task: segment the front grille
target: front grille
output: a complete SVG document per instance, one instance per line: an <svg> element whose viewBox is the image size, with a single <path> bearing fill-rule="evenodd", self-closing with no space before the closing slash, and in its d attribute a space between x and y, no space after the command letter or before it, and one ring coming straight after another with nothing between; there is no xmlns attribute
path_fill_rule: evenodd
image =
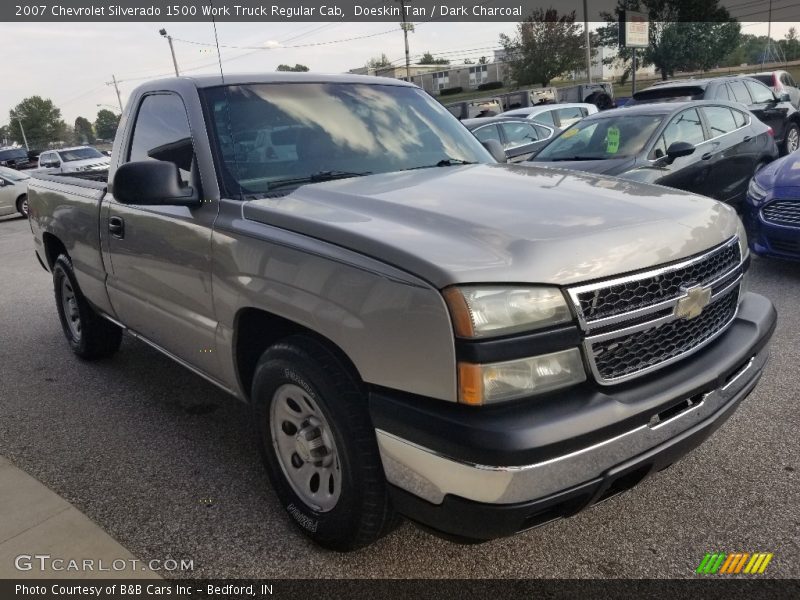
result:
<svg viewBox="0 0 800 600"><path fill-rule="evenodd" d="M774 251L792 254L800 253L800 240L795 240L783 239L771 236L767 238L769 245Z"/></svg>
<svg viewBox="0 0 800 600"><path fill-rule="evenodd" d="M645 278L632 278L609 286L578 293L577 297L583 317L587 321L605 318L625 313L682 295L681 288L696 285L704 285L715 280L742 262L738 243L729 243L697 260L682 263L675 268Z"/></svg>
<svg viewBox="0 0 800 600"><path fill-rule="evenodd" d="M788 226L800 227L800 200L796 201L774 201L765 206L761 212L764 220L771 223Z"/></svg>
<svg viewBox="0 0 800 600"><path fill-rule="evenodd" d="M584 349L587 361L597 381L607 385L617 383L670 364L700 348L725 330L736 314L743 267L738 238L734 238L710 251L670 265L629 276L572 288L569 292L585 334ZM690 318L697 309L700 314Z"/></svg>
<svg viewBox="0 0 800 600"><path fill-rule="evenodd" d="M691 320L675 320L665 324L631 334L592 344L593 357L598 374L606 381L621 378L631 374L647 370L659 364L676 358L700 346L712 338L724 328L735 316L738 303L738 287L734 289L707 307L700 316Z"/></svg>

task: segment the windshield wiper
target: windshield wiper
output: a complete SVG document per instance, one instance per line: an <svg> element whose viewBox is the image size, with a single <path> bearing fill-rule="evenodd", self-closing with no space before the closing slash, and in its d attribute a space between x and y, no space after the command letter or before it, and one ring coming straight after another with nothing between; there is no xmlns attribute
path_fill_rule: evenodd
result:
<svg viewBox="0 0 800 600"><path fill-rule="evenodd" d="M316 183L348 178L360 177L372 174L372 171L357 172L330 170L316 172L307 176L280 180L269 183L269 191L286 187L311 183Z"/></svg>
<svg viewBox="0 0 800 600"><path fill-rule="evenodd" d="M459 165L466 165L477 164L473 161L467 161L465 160L447 157L434 164L412 167L406 169L402 169L402 171L422 169L432 168L439 167L447 167Z"/></svg>
<svg viewBox="0 0 800 600"><path fill-rule="evenodd" d="M548 160L553 162L564 161L575 161L598 160L604 160L603 158L582 156L574 156L570 157L564 157L545 159L540 160Z"/></svg>

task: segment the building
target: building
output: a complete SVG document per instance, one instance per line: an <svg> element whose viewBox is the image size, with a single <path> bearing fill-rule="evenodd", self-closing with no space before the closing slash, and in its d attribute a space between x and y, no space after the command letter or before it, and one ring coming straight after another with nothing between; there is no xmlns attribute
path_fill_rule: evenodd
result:
<svg viewBox="0 0 800 600"><path fill-rule="evenodd" d="M508 74L507 65L502 62L491 62L486 64L454 64L422 65L414 64L410 66L411 81L433 95L438 95L442 89L460 87L466 90L477 89L480 84L499 81L507 83L506 79ZM407 80L405 65L394 66L371 68L364 67L350 70L351 74L365 74Z"/></svg>
<svg viewBox="0 0 800 600"><path fill-rule="evenodd" d="M392 78L406 80L406 67L404 63L401 65L392 65L384 67L362 67L349 70L351 74L367 75ZM411 64L409 68L412 77L441 70L444 65L427 65Z"/></svg>

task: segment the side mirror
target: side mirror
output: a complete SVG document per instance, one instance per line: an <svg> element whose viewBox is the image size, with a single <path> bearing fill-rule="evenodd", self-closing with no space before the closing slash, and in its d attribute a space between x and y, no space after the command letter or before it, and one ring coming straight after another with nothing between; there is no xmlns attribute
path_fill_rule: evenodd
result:
<svg viewBox="0 0 800 600"><path fill-rule="evenodd" d="M499 163L507 163L507 157L505 151L502 146L500 142L496 140L491 139L481 142L483 146L487 149L494 159Z"/></svg>
<svg viewBox="0 0 800 600"><path fill-rule="evenodd" d="M695 147L692 143L677 141L679 142L673 142L667 149L667 156L671 162L677 158L690 155L695 151Z"/></svg>
<svg viewBox="0 0 800 600"><path fill-rule="evenodd" d="M177 165L171 162L152 160L131 162L124 164L117 169L113 181L112 192L116 200L122 203L136 205L165 205L192 206L198 203L193 188L183 183Z"/></svg>
<svg viewBox="0 0 800 600"><path fill-rule="evenodd" d="M779 101L786 102L791 100L791 95L787 92L782 92L779 96Z"/></svg>

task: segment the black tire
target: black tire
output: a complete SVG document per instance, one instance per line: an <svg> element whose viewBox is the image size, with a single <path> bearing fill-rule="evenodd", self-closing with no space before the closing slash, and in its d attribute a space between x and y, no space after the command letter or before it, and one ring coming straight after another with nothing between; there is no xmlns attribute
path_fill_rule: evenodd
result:
<svg viewBox="0 0 800 600"><path fill-rule="evenodd" d="M796 123L790 123L787 127L784 136L784 141L781 148L783 156L784 155L791 153L800 149L800 126Z"/></svg>
<svg viewBox="0 0 800 600"><path fill-rule="evenodd" d="M16 206L18 212L23 216L27 218L29 216L29 212L27 200L27 194L23 194L17 199Z"/></svg>
<svg viewBox="0 0 800 600"><path fill-rule="evenodd" d="M75 276L70 258L63 253L55 261L53 271L54 289L56 304L63 331L72 351L82 359L91 360L112 356L120 347L122 336L122 329L99 315L91 306L81 292Z"/></svg>
<svg viewBox="0 0 800 600"><path fill-rule="evenodd" d="M281 503L302 532L323 547L338 551L352 551L371 544L392 529L400 521L391 506L374 430L367 408L366 396L359 380L335 353L322 343L308 335L294 335L276 344L262 355L256 367L252 389L252 406L259 443L271 482ZM271 423L273 402L278 402L279 390L298 386L301 394L315 404L325 418L325 425L335 444L335 454L340 471L340 492L334 506L322 511L311 505L297 493L281 465ZM287 423L276 424L289 436L297 435L284 429Z"/></svg>

